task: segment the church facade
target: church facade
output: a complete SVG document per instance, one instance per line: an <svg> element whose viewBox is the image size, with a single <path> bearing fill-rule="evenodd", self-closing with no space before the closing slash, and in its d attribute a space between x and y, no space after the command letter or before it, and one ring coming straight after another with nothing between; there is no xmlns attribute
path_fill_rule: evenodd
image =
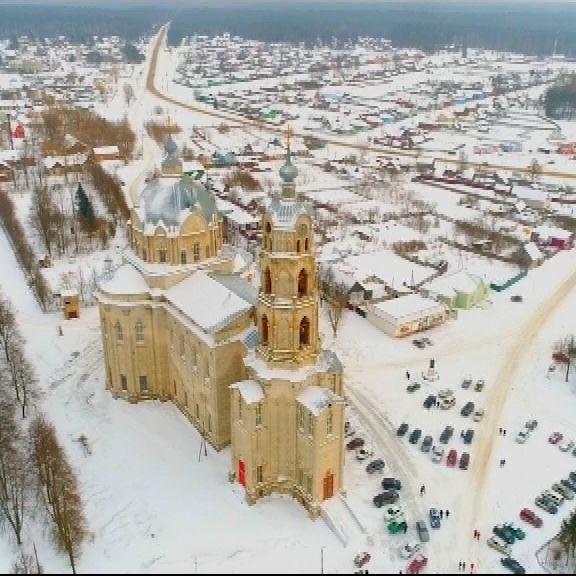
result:
<svg viewBox="0 0 576 576"><path fill-rule="evenodd" d="M342 367L335 353L320 349L319 302L312 219L307 206L297 196L294 181L298 173L288 152L285 165L281 168L282 188L263 216L263 238L259 262L260 290L241 276L235 253L222 243L222 223L212 192L183 174L177 147L170 137L166 144L161 176L146 185L128 223L129 248L125 251L123 264L99 288L99 305L106 369L106 386L115 397L134 402L155 399L173 402L199 431L218 450L230 444L232 456L229 478L244 486L249 504L272 493L290 494L306 506L312 516L318 515L320 503L343 490L344 414Z"/></svg>

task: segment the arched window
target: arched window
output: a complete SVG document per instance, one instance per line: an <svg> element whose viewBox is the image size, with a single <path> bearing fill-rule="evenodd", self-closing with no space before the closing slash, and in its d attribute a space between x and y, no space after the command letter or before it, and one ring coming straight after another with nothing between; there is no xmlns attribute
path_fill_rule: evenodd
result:
<svg viewBox="0 0 576 576"><path fill-rule="evenodd" d="M300 253L300 240L297 240L296 245L297 249L297 253Z"/></svg>
<svg viewBox="0 0 576 576"><path fill-rule="evenodd" d="M147 251L144 247L142 250L142 259L145 261L147 261Z"/></svg>
<svg viewBox="0 0 576 576"><path fill-rule="evenodd" d="M309 241L307 237L305 240L305 251L307 252L309 248Z"/></svg>
<svg viewBox="0 0 576 576"><path fill-rule="evenodd" d="M268 320L266 315L263 315L261 320L262 330L262 343L265 345L269 344L268 343L269 335L269 331Z"/></svg>
<svg viewBox="0 0 576 576"><path fill-rule="evenodd" d="M141 320L138 320L135 325L135 338L137 343L143 343L144 341L144 328L143 324Z"/></svg>
<svg viewBox="0 0 576 576"><path fill-rule="evenodd" d="M266 268L264 275L264 292L267 294L271 294L272 290L271 281L271 274L269 268Z"/></svg>
<svg viewBox="0 0 576 576"><path fill-rule="evenodd" d="M303 317L300 323L299 332L299 339L300 347L306 346L310 344L310 323L307 317Z"/></svg>
<svg viewBox="0 0 576 576"><path fill-rule="evenodd" d="M270 237L268 242L269 246L268 247L271 252L272 250L272 237L271 239Z"/></svg>
<svg viewBox="0 0 576 576"><path fill-rule="evenodd" d="M302 269L298 276L298 297L302 297L307 295L308 291L308 275L305 269Z"/></svg>
<svg viewBox="0 0 576 576"><path fill-rule="evenodd" d="M115 327L116 337L117 341L122 342L123 340L123 332L122 327L119 322L118 320L115 325Z"/></svg>
<svg viewBox="0 0 576 576"><path fill-rule="evenodd" d="M268 235L271 231L271 226L270 222L267 222L265 226L265 230Z"/></svg>

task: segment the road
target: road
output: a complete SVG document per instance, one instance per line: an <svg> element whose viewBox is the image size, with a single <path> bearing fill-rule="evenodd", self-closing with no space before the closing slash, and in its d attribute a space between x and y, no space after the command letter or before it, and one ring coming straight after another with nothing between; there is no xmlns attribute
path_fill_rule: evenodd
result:
<svg viewBox="0 0 576 576"><path fill-rule="evenodd" d="M159 51L165 45L169 24L162 27L154 39L146 82L146 87L149 92L165 102L190 111L227 122L231 122L239 125L248 126L280 136L284 135L285 129L269 125L263 122L259 122L193 105L180 101L166 94L156 87L156 77ZM379 155L393 158L401 156L413 158L417 158L422 153L418 150L406 150L357 144L335 139L316 138L327 145L353 150L363 153L374 153ZM533 174L530 166L523 168L512 166L466 161L466 168L474 168L486 171L491 170L501 172L521 172L527 174ZM576 179L576 173L568 173L545 170L541 170L537 173L542 176L570 179ZM434 157L434 161L454 166L462 166L462 161L456 158L445 157ZM293 136L297 138L309 138L310 134L293 132Z"/></svg>

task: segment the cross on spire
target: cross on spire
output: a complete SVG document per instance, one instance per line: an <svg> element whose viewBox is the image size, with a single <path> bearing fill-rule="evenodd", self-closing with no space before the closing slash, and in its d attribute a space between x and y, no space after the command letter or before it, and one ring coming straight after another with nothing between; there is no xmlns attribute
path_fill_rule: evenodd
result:
<svg viewBox="0 0 576 576"><path fill-rule="evenodd" d="M290 126L288 126L285 132L286 140L286 144L288 149L290 148L290 144L291 138L294 134L294 132Z"/></svg>
<svg viewBox="0 0 576 576"><path fill-rule="evenodd" d="M171 117L172 116L168 115L168 119L167 128L168 134L171 135L172 131L172 126Z"/></svg>

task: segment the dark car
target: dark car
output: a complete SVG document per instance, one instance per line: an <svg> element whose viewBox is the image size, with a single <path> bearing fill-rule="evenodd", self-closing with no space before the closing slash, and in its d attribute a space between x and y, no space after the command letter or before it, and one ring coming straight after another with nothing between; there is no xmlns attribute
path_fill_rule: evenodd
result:
<svg viewBox="0 0 576 576"><path fill-rule="evenodd" d="M462 380L462 384L461 385L463 389L469 389L472 383L472 378L470 377L466 377Z"/></svg>
<svg viewBox="0 0 576 576"><path fill-rule="evenodd" d="M398 435L396 436L402 437L405 435L408 430L409 427L407 423L402 423L397 430L396 434Z"/></svg>
<svg viewBox="0 0 576 576"><path fill-rule="evenodd" d="M390 504L395 504L399 497L399 495L396 491L386 491L376 495L373 500L374 505L379 508L385 505Z"/></svg>
<svg viewBox="0 0 576 576"><path fill-rule="evenodd" d="M474 410L474 403L470 401L469 400L462 408L460 414L465 417L469 416Z"/></svg>
<svg viewBox="0 0 576 576"><path fill-rule="evenodd" d="M479 379L476 383L474 389L476 392L480 392L484 389L485 383L486 382L482 379Z"/></svg>
<svg viewBox="0 0 576 576"><path fill-rule="evenodd" d="M451 449L448 454L447 458L446 463L448 467L454 467L456 464L458 457L457 452L455 449Z"/></svg>
<svg viewBox="0 0 576 576"><path fill-rule="evenodd" d="M463 470L467 470L469 466L470 458L470 457L469 453L465 452L464 451L461 455L459 463L459 468Z"/></svg>
<svg viewBox="0 0 576 576"><path fill-rule="evenodd" d="M439 438L439 442L443 444L447 444L450 440L453 434L454 430L452 426L446 426L442 432Z"/></svg>
<svg viewBox="0 0 576 576"><path fill-rule="evenodd" d="M361 447L365 444L364 439L360 438L361 437L356 437L349 441L346 445L347 450L353 450Z"/></svg>
<svg viewBox="0 0 576 576"><path fill-rule="evenodd" d="M522 296L520 295L514 295L510 297L511 302L516 302L514 303L522 302L523 300Z"/></svg>
<svg viewBox="0 0 576 576"><path fill-rule="evenodd" d="M436 402L436 396L434 395L428 395L423 404L423 408L429 409L434 406L435 406Z"/></svg>
<svg viewBox="0 0 576 576"><path fill-rule="evenodd" d="M428 529L425 522L421 520L416 522L416 528L420 542L424 543L429 541L430 538Z"/></svg>
<svg viewBox="0 0 576 576"><path fill-rule="evenodd" d="M465 444L471 444L474 436L474 430L472 429L467 429L463 436L463 440Z"/></svg>
<svg viewBox="0 0 576 576"><path fill-rule="evenodd" d="M495 525L493 528L493 533L508 544L513 544L516 540L515 532L508 527L504 525Z"/></svg>
<svg viewBox="0 0 576 576"><path fill-rule="evenodd" d="M383 490L393 490L397 491L401 490L401 483L398 479L391 477L386 477L382 479L381 484Z"/></svg>
<svg viewBox="0 0 576 576"><path fill-rule="evenodd" d="M412 444L417 444L423 432L419 429L414 429L416 430L413 430L409 437L409 442Z"/></svg>
<svg viewBox="0 0 576 576"><path fill-rule="evenodd" d="M425 436L421 445L421 451L425 453L429 452L431 448L433 443L433 439L432 436L428 435L426 436Z"/></svg>
<svg viewBox="0 0 576 576"><path fill-rule="evenodd" d="M440 514L439 513L438 509L434 508L430 508L429 513L430 524L432 528L436 529L440 528L441 524Z"/></svg>
<svg viewBox="0 0 576 576"><path fill-rule="evenodd" d="M421 349L425 348L426 346L425 342L424 342L420 339L414 339L412 342L413 345Z"/></svg>
<svg viewBox="0 0 576 576"><path fill-rule="evenodd" d="M524 574L525 570L523 566L516 560L508 556L504 556L500 558L501 564L510 571L515 574Z"/></svg>
<svg viewBox="0 0 576 576"><path fill-rule="evenodd" d="M533 526L538 528L542 526L542 519L532 510L527 508L523 508L520 512L520 518Z"/></svg>
<svg viewBox="0 0 576 576"><path fill-rule="evenodd" d="M408 393L412 393L416 391L421 388L421 384L418 382L413 382L407 386L406 390Z"/></svg>
<svg viewBox="0 0 576 576"><path fill-rule="evenodd" d="M368 464L366 468L366 472L370 474L372 474L375 472L380 471L384 469L385 465L384 461L381 459L375 459Z"/></svg>

